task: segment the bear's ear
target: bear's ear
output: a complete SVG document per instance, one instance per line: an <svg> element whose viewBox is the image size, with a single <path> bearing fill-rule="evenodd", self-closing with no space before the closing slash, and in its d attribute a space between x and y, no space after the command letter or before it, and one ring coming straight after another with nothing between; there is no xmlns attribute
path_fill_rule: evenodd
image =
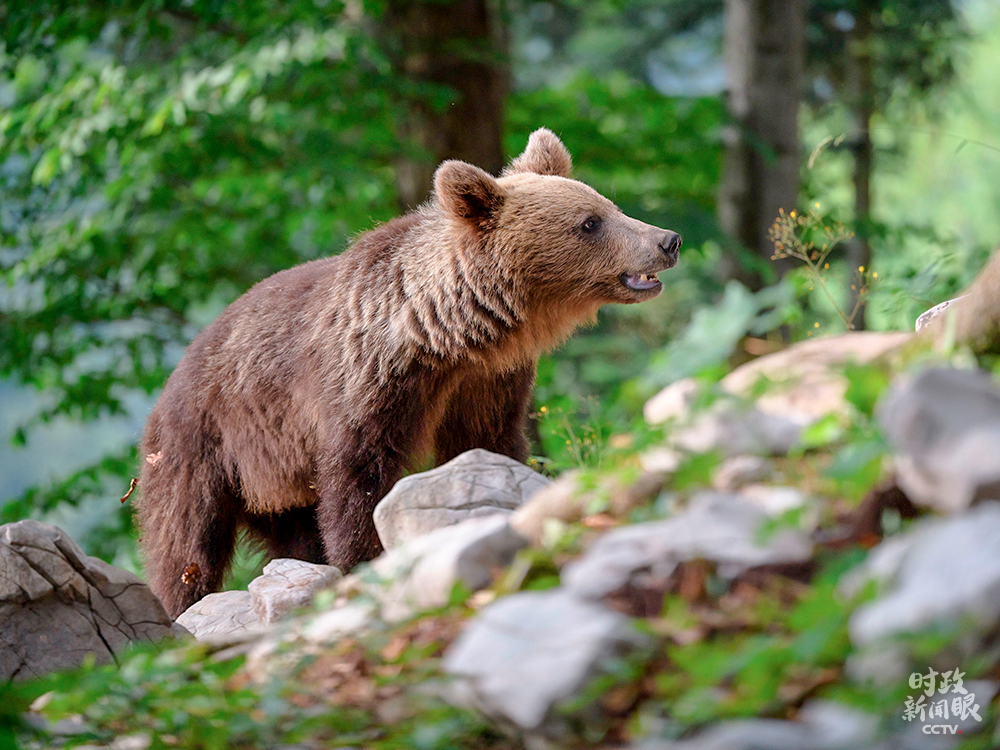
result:
<svg viewBox="0 0 1000 750"><path fill-rule="evenodd" d="M437 203L445 211L455 216L466 219L483 228L489 225L496 216L503 204L504 197L503 190L495 178L479 168L465 162L454 160L442 162L434 174L434 187Z"/></svg>
<svg viewBox="0 0 1000 750"><path fill-rule="evenodd" d="M546 128L539 128L530 135L525 151L508 165L503 172L503 175L528 172L543 175L549 175L570 178L572 171L572 159L567 149L558 137L551 131Z"/></svg>

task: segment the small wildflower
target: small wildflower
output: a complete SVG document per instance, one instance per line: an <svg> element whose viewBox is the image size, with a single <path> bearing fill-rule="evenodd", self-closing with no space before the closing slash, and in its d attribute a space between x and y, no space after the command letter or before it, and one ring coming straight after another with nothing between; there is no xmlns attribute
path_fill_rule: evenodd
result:
<svg viewBox="0 0 1000 750"><path fill-rule="evenodd" d="M872 278L875 279L879 278L878 277L878 272L873 272L872 274Z"/></svg>
<svg viewBox="0 0 1000 750"><path fill-rule="evenodd" d="M860 273L864 273L865 269L865 268L863 265L858 267L858 270Z"/></svg>
<svg viewBox="0 0 1000 750"><path fill-rule="evenodd" d="M828 270L829 268L829 263L825 263L824 266L824 270Z"/></svg>
<svg viewBox="0 0 1000 750"><path fill-rule="evenodd" d="M818 322L814 322L814 328L819 328L819 322L817 321Z"/></svg>

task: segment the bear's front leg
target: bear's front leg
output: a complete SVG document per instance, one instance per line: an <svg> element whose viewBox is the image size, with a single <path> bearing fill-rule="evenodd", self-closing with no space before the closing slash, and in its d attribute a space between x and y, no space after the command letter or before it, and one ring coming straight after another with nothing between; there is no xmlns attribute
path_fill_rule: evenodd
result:
<svg viewBox="0 0 1000 750"><path fill-rule="evenodd" d="M316 467L317 519L328 563L346 572L359 563L376 558L383 549L375 528L373 518L374 508L399 479L410 461L420 435L424 432L424 422L438 382L433 372L414 370L399 374L392 381L358 396L355 400L365 402L365 410L351 422L331 420L324 440L329 452L318 458Z"/></svg>
<svg viewBox="0 0 1000 750"><path fill-rule="evenodd" d="M396 439L387 435L383 440L369 441L348 440L320 473L317 482L318 497L317 518L328 564L338 567L345 573L358 564L376 558L384 550L375 529L373 518L374 508L401 476L406 464L407 456ZM342 450L350 445L352 449Z"/></svg>
<svg viewBox="0 0 1000 750"><path fill-rule="evenodd" d="M500 374L475 372L467 375L453 393L435 437L435 461L439 465L470 449L480 448L511 457L522 462L526 460L528 453L526 430L528 413L535 379L535 363L530 363L508 373Z"/></svg>

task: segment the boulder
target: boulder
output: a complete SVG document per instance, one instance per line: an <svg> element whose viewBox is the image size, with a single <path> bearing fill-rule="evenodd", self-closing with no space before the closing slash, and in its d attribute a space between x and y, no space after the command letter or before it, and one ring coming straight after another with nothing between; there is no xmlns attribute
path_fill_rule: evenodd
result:
<svg viewBox="0 0 1000 750"><path fill-rule="evenodd" d="M845 364L867 364L911 341L913 333L851 332L840 336L803 341L781 351L760 357L735 369L719 382L721 397L705 412L692 415L691 410L699 392L696 380L688 379L670 385L647 402L644 408L645 419L652 425L673 421L677 422L668 447L690 452L718 451L725 456L783 454L796 444L804 427L829 414L844 414L849 409L844 399L848 383L840 371ZM748 402L762 378L770 383L763 394Z"/></svg>
<svg viewBox="0 0 1000 750"><path fill-rule="evenodd" d="M178 617L178 621L199 639L216 643L245 641L258 637L271 625L288 616L295 610L309 605L318 591L334 586L344 576L336 567L292 559L279 558L269 562L263 569L262 574L249 583L247 591L228 591L211 594L196 603Z"/></svg>
<svg viewBox="0 0 1000 750"><path fill-rule="evenodd" d="M117 652L133 641L155 641L171 635L185 634L184 628L174 625L157 598L136 575L86 555L61 529L37 521L25 520L0 526L0 680L38 677L50 672L78 666L87 654L92 654L99 663L111 662Z"/></svg>
<svg viewBox="0 0 1000 750"><path fill-rule="evenodd" d="M628 618L597 603L582 600L565 590L559 588L540 592L523 592L506 597L485 607L448 649L442 663L443 672L459 679L450 697L454 702L476 708L491 716L507 720L526 730L538 730L558 704L578 694L588 681L602 672L612 658L623 656L645 645L646 639L633 628Z"/></svg>
<svg viewBox="0 0 1000 750"><path fill-rule="evenodd" d="M536 492L550 483L549 479L511 458L475 448L432 470L403 477L376 506L374 520L381 541L386 549L392 549L407 540L467 519L497 514L509 514Z"/></svg>
<svg viewBox="0 0 1000 750"><path fill-rule="evenodd" d="M375 579L366 590L380 602L382 618L389 622L400 621L424 610L442 606L447 603L456 584L460 583L469 591L476 591L489 585L497 571L508 566L517 552L527 545L527 540L511 529L505 516L496 514L478 518L472 518L409 540L400 546L387 551L371 563L369 570ZM363 578L367 573L363 572L358 575Z"/></svg>
<svg viewBox="0 0 1000 750"><path fill-rule="evenodd" d="M983 633L991 631L1000 623L1000 549L995 542L1000 536L1000 502L983 502L960 516L917 522L911 530L885 540L871 551L863 568L844 584L848 592L855 590L866 580L873 579L880 581L884 591L878 599L861 607L852 615L849 625L851 640L859 646L902 634L915 633L935 625L960 621L968 628Z"/></svg>
<svg viewBox="0 0 1000 750"><path fill-rule="evenodd" d="M177 620L200 641L206 641L218 644L250 640L265 632L265 628L255 610L253 598L248 591L225 591L210 594L197 602L180 615Z"/></svg>
<svg viewBox="0 0 1000 750"><path fill-rule="evenodd" d="M331 587L344 576L339 569L332 566L315 564L299 560L279 558L271 561L263 568L262 575L250 582L248 589L253 601L253 607L261 623L268 625L285 617L294 610L309 605L318 591Z"/></svg>
<svg viewBox="0 0 1000 750"><path fill-rule="evenodd" d="M578 595L589 598L601 598L625 586L637 575L667 579L680 562L698 559L714 562L720 575L731 578L750 568L773 564L801 563L811 559L812 546L807 537L799 531L788 528L777 530L767 538L761 540L761 527L769 516L750 499L737 494L704 491L695 495L684 509L666 520L641 523L614 529L597 539L581 558L565 566L562 575L563 585Z"/></svg>
<svg viewBox="0 0 1000 750"><path fill-rule="evenodd" d="M734 491L748 484L765 481L770 478L772 471L770 463L765 459L756 455L737 455L723 460L713 473L712 480L712 486L716 489L722 491Z"/></svg>
<svg viewBox="0 0 1000 750"><path fill-rule="evenodd" d="M913 502L945 512L961 511L975 501L986 498L1000 499L1000 391L987 372L939 368L926 370L914 377L898 379L878 409L878 418L896 454L896 478L899 485Z"/></svg>
<svg viewBox="0 0 1000 750"><path fill-rule="evenodd" d="M805 425L827 415L844 413L848 406L844 398L848 383L840 371L846 364L865 365L888 355L913 339L914 334L903 332L850 332L838 336L805 340L780 351L757 358L735 369L719 382L724 391L748 398L762 377L773 383L755 402L758 409L775 416L783 416Z"/></svg>

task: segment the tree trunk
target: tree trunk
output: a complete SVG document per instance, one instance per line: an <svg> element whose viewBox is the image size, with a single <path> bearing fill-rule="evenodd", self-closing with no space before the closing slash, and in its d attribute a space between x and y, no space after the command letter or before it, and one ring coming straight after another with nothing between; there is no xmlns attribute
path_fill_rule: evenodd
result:
<svg viewBox="0 0 1000 750"><path fill-rule="evenodd" d="M736 252L726 254L721 272L724 278L736 278L754 290L763 287L774 250L767 233L780 209L792 210L798 202L800 152L797 114L800 106L805 53L805 5L803 0L725 0L724 54L728 81L727 107L733 123L724 132L725 149L723 174L720 186L718 214L722 229L737 242ZM785 272L786 265L776 262L778 274Z"/></svg>
<svg viewBox="0 0 1000 750"><path fill-rule="evenodd" d="M507 63L501 24L495 3L489 0L389 0L384 21L395 46L399 70L412 84L445 86L452 92L445 104L434 106L425 96L415 95L410 103L408 116L403 126L403 137L425 153L406 156L397 165L397 185L401 209L408 210L425 201L431 189L434 169L443 160L452 158L467 161L495 174L503 168L502 132Z"/></svg>
<svg viewBox="0 0 1000 750"><path fill-rule="evenodd" d="M853 186L855 191L854 224L855 237L847 244L847 315L853 314L852 327L857 330L866 329L866 310L862 296L865 283L865 275L871 267L871 182L873 159L870 125L874 109L874 89L872 75L872 18L876 9L873 0L862 0L850 37L848 48L848 83L850 87L852 127L850 143L854 158Z"/></svg>

